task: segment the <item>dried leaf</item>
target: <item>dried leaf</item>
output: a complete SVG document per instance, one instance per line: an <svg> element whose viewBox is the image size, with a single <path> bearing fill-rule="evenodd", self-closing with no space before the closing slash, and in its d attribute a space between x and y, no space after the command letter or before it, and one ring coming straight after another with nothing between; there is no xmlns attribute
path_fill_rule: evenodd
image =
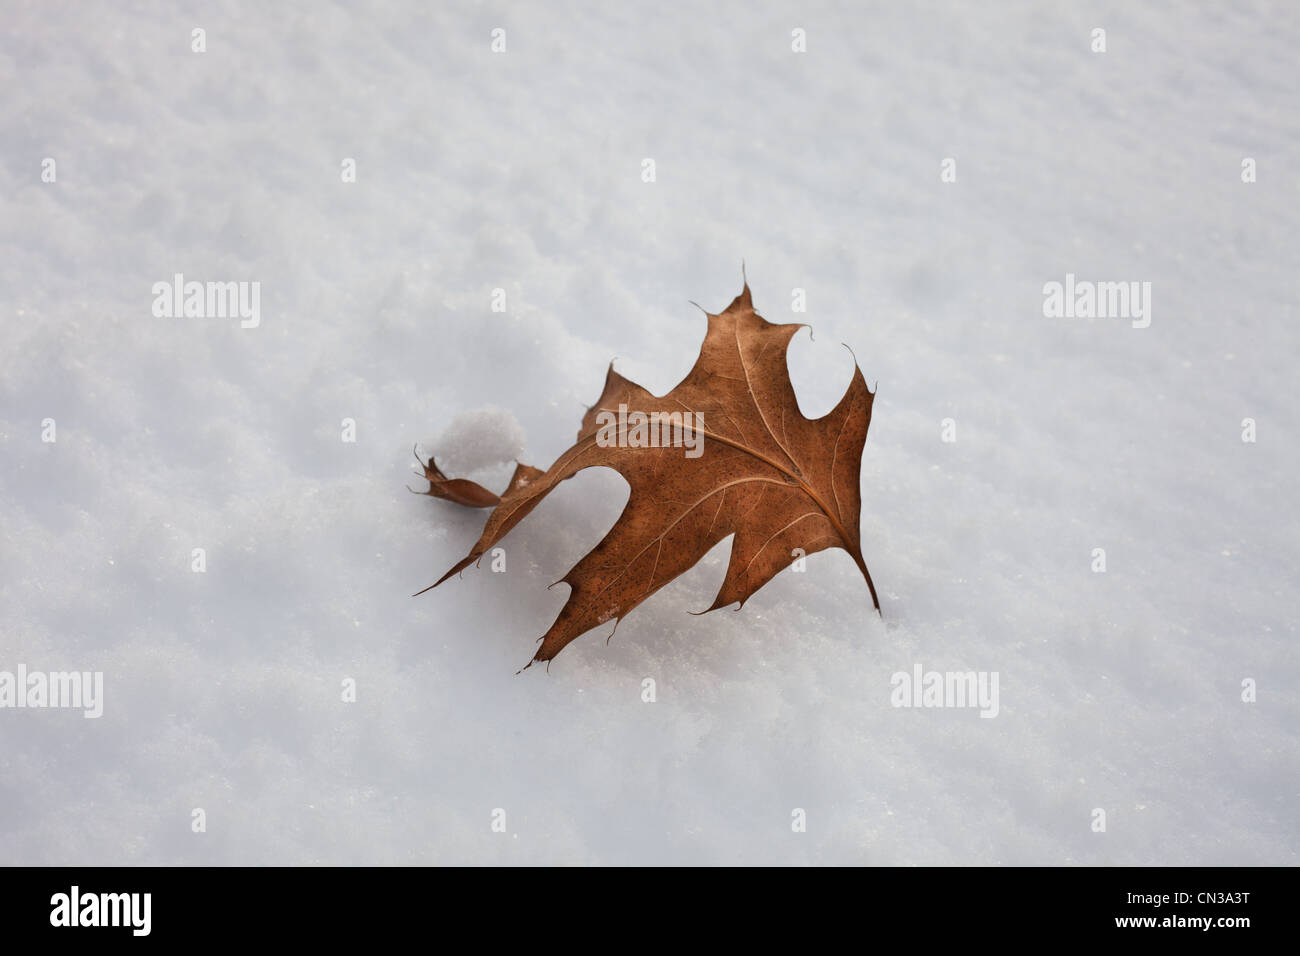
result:
<svg viewBox="0 0 1300 956"><path fill-rule="evenodd" d="M572 640L599 624L619 619L690 567L727 535L734 535L726 577L709 611L745 600L798 557L836 546L849 552L864 576L876 610L880 605L860 548L860 463L874 398L857 366L847 392L833 410L821 419L807 420L799 410L785 361L787 345L802 324L770 324L754 311L748 285L721 315L708 314L708 330L696 363L683 382L659 398L609 368L601 397L585 416L575 444L545 472L521 465L490 515L475 547L431 588L464 569L493 547L562 481L587 467L614 467L632 488L622 515L602 541L562 578L572 591L532 661L550 661ZM474 483L445 478L431 459L425 467L432 495L477 507L491 506L491 492ZM648 428L638 412L655 424Z"/></svg>
<svg viewBox="0 0 1300 956"><path fill-rule="evenodd" d="M445 499L469 507L494 507L501 501L500 497L475 482L464 479L448 479L436 465L431 456L426 463L421 461L424 471L424 476L429 482L430 488L422 494ZM519 489L544 472L534 467L517 463L506 493Z"/></svg>

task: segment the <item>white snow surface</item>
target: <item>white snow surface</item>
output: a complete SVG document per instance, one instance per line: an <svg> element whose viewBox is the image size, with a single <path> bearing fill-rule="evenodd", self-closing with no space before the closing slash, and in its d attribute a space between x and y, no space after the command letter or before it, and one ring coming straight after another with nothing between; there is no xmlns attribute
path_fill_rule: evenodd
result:
<svg viewBox="0 0 1300 956"><path fill-rule="evenodd" d="M1300 838L1297 436L1300 7L1285 3L711 4L258 2L69 4L0 2L0 667L104 672L104 716L57 709L0 709L0 864L724 863L729 864L1296 864ZM758 311L773 321L807 321L788 354L804 414L828 412L858 364L879 393L863 460L861 530L883 615L845 551L820 552L760 590L743 608L698 616L721 584L729 541L623 620L576 640L547 668L519 671L566 598L558 579L608 531L627 498L623 479L601 468L566 482L505 540L506 574L482 566L414 598L470 548L487 513L408 493L416 442L451 472L502 488L516 458L546 468L569 444L609 365L661 395L694 364L706 320L740 292L742 260ZM1043 317L1043 285L1066 277L1152 282L1152 323ZM1000 713L891 707L891 674L927 669L999 673ZM198 281L259 281L262 320L154 317L152 285L178 273Z"/></svg>

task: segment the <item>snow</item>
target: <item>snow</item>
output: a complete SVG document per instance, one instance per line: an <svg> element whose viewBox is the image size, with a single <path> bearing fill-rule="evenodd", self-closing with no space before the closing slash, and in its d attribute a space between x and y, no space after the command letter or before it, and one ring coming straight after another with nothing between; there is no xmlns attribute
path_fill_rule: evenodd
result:
<svg viewBox="0 0 1300 956"><path fill-rule="evenodd" d="M1300 844L1296 605L1300 542L1294 397L1297 332L1297 14L1291 6L1146 4L843 6L661 3L652 11L597 4L147 4L62 8L10 0L0 30L0 621L0 667L104 672L104 717L57 709L0 709L0 862L18 864L448 863L1293 864ZM742 259L758 310L774 321L807 321L788 357L805 414L829 411L858 363L879 392L863 461L863 550L884 604L880 617L844 551L817 553L734 610L696 617L722 582L727 543L618 624L578 639L550 666L516 674L565 599L558 580L618 518L627 486L606 469L567 481L505 540L506 573L483 566L414 599L476 540L486 513L408 494L416 442L453 473L502 489L515 459L546 468L568 445L609 364L660 395L690 369L711 312L740 292ZM1152 323L1043 317L1043 286L1066 277L1152 283ZM1000 713L891 707L891 675L916 667L1000 674ZM179 273L199 281L259 281L262 320L153 316L151 286ZM792 289L806 289L808 313L791 312ZM1107 29L1106 53L1090 50L1092 28ZM807 53L791 52L792 29L806 29Z"/></svg>

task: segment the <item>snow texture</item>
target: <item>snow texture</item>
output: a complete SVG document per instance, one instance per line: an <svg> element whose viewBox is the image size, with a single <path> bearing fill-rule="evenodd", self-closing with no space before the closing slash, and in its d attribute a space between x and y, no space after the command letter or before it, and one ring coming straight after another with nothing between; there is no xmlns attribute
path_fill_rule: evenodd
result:
<svg viewBox="0 0 1300 956"><path fill-rule="evenodd" d="M708 4L137 3L55 5L5 0L0 36L0 667L104 672L104 716L65 709L0 709L0 864L524 863L1295 864L1300 842L1296 603L1300 542L1296 441L1299 7L1266 3ZM486 513L411 494L412 446L499 490L517 459L546 468L571 442L609 364L661 395L694 363L706 320L740 291L742 259L758 309L772 321L806 321L788 356L804 413L829 411L858 363L879 392L863 462L863 540L883 616L844 551L817 553L734 610L696 617L723 580L728 541L607 634L591 631L546 668L517 673L566 597L557 580L618 518L627 487L613 471L591 470L566 483L505 540L506 573L482 566L414 599L475 541ZM1044 284L1078 279L1151 282L1151 321L1044 317ZM924 670L998 672L1000 712L893 707L891 676ZM155 316L153 284L186 280L260 282L260 320Z"/></svg>

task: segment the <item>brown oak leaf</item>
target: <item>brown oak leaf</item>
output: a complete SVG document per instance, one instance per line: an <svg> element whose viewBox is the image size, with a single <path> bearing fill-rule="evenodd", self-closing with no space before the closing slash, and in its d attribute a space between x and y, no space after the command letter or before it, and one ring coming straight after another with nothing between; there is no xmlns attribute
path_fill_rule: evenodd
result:
<svg viewBox="0 0 1300 956"><path fill-rule="evenodd" d="M493 507L481 537L468 554L425 592L480 559L562 481L587 467L613 467L632 488L626 506L609 533L561 579L572 591L530 663L551 660L572 640L601 623L619 619L693 565L722 539L734 534L726 576L709 611L744 601L798 557L837 546L849 552L866 580L876 611L881 608L860 546L860 464L875 398L856 363L849 389L830 413L810 421L800 413L786 364L787 345L802 324L770 324L755 312L747 284L722 314L708 314L708 329L696 363L685 379L664 396L656 396L609 368L601 397L585 416L576 441L546 472L520 464L501 498L473 482L445 477L430 458L424 468L430 494L473 507Z"/></svg>

